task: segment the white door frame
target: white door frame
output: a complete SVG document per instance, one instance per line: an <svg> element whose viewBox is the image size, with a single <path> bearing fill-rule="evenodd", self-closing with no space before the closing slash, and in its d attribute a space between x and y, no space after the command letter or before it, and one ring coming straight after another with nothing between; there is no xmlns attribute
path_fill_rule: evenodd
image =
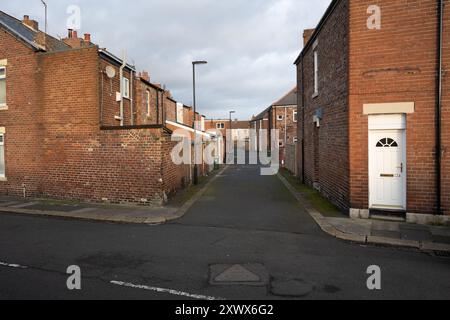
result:
<svg viewBox="0 0 450 320"><path fill-rule="evenodd" d="M369 159L368 163L369 167L369 209L376 209L394 211L403 211L407 210L407 153L406 118L406 114L386 114L384 115L369 115L369 137L368 142L369 144L368 149ZM403 168L402 179L403 190L401 207L396 208L387 206L385 207L375 206L373 194L375 193L374 186L374 178L371 173L375 170L373 162L374 160L371 153L377 142L372 133L381 131L386 133L390 132L400 132L402 138L401 147Z"/></svg>

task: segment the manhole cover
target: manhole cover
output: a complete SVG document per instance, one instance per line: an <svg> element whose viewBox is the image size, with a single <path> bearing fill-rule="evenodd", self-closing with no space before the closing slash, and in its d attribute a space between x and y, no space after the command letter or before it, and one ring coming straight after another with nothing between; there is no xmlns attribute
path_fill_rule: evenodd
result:
<svg viewBox="0 0 450 320"><path fill-rule="evenodd" d="M285 297L304 297L308 295L314 291L316 287L312 284L301 280L276 280L276 279L271 282L271 292L273 295Z"/></svg>
<svg viewBox="0 0 450 320"><path fill-rule="evenodd" d="M239 285L262 286L266 285L268 282L269 276L264 266L260 264L241 264L227 265L220 264L216 265L210 265L210 284L215 285Z"/></svg>

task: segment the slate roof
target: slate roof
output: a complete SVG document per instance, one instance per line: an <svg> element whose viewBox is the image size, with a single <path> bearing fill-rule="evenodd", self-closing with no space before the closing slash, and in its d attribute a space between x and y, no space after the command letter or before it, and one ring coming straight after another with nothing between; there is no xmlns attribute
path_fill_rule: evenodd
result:
<svg viewBox="0 0 450 320"><path fill-rule="evenodd" d="M296 106L297 104L297 86L280 99L272 104L272 105L256 116L252 118L251 122L267 119L269 117L269 113L273 107L286 106Z"/></svg>
<svg viewBox="0 0 450 320"><path fill-rule="evenodd" d="M259 120L263 120L268 118L268 114L270 110L272 107L273 106L269 107L262 112L256 116L252 118L251 122L257 121Z"/></svg>
<svg viewBox="0 0 450 320"><path fill-rule="evenodd" d="M33 29L25 25L19 20L11 16L0 10L0 26L7 30L10 33L20 39L28 45L38 51L40 50L45 51L52 51L67 50L71 48L63 42L47 34L46 37L46 49L36 41L40 33L44 36L44 32L33 30Z"/></svg>
<svg viewBox="0 0 450 320"><path fill-rule="evenodd" d="M276 102L271 105L273 106L284 106L297 105L297 87L295 87L279 100Z"/></svg>

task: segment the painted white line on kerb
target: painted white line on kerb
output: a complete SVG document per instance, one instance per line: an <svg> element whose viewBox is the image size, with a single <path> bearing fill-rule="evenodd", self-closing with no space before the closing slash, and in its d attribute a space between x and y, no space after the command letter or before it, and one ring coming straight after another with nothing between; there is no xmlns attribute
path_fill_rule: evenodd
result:
<svg viewBox="0 0 450 320"><path fill-rule="evenodd" d="M29 267L19 265L17 264L11 264L3 262L0 261L0 266L8 267L11 268L26 269Z"/></svg>
<svg viewBox="0 0 450 320"><path fill-rule="evenodd" d="M208 296L193 294L188 293L176 290L162 288L146 286L144 285L136 285L134 284L117 281L110 281L111 284L125 287L144 290L157 292L186 297L194 299L203 300L213 301L214 300L225 300L225 299Z"/></svg>

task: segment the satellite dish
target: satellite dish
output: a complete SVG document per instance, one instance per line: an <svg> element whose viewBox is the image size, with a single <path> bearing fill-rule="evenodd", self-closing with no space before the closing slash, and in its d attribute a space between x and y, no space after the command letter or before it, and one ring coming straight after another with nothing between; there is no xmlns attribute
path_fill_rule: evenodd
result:
<svg viewBox="0 0 450 320"><path fill-rule="evenodd" d="M109 76L107 77L111 79L115 77L116 73L115 69L113 67L109 66L107 66L106 69L106 75Z"/></svg>

